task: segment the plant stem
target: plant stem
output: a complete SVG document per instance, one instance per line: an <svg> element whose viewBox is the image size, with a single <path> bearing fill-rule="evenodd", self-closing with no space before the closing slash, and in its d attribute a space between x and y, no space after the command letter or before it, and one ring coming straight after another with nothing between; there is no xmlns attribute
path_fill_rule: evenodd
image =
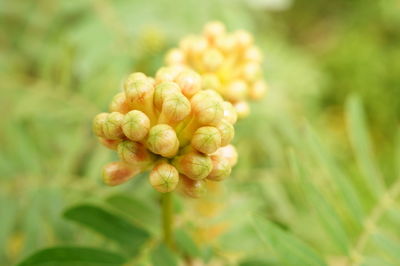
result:
<svg viewBox="0 0 400 266"><path fill-rule="evenodd" d="M162 196L162 212L163 232L164 242L169 248L174 249L174 243L172 231L173 221L173 215L172 196L172 192L167 192L169 193L163 193Z"/></svg>

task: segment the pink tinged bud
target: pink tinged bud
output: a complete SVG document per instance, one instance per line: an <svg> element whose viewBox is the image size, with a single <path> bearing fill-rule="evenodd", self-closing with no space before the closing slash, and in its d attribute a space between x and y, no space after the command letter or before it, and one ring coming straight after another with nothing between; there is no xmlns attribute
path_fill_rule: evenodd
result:
<svg viewBox="0 0 400 266"><path fill-rule="evenodd" d="M179 174L175 167L165 162L162 162L154 167L149 176L150 184L158 191L162 193L170 192L174 190L177 186L179 181Z"/></svg>
<svg viewBox="0 0 400 266"><path fill-rule="evenodd" d="M218 155L212 155L211 158L213 166L212 170L208 176L207 175L207 179L214 181L221 181L228 177L231 173L231 167L229 159Z"/></svg>
<svg viewBox="0 0 400 266"><path fill-rule="evenodd" d="M108 114L107 118L104 124L103 125L103 129L104 137L108 139L120 139L124 136L122 131L122 127L123 119L124 115L118 112L113 112L109 114Z"/></svg>
<svg viewBox="0 0 400 266"><path fill-rule="evenodd" d="M227 145L227 146L219 148L214 155L225 158L229 161L230 166L232 167L237 164L238 154L235 147L232 145Z"/></svg>
<svg viewBox="0 0 400 266"><path fill-rule="evenodd" d="M148 152L145 146L137 142L129 141L131 140L125 140L127 141L122 141L118 146L117 151L120 159L125 162L131 165L139 167L143 169L147 167L153 160L154 159L152 154Z"/></svg>
<svg viewBox="0 0 400 266"><path fill-rule="evenodd" d="M228 85L226 91L224 95L229 101L234 102L241 100L245 98L247 93L247 85L244 81L240 80L236 80L238 81L234 81Z"/></svg>
<svg viewBox="0 0 400 266"><path fill-rule="evenodd" d="M176 134L174 130L171 126L164 124L159 124L154 126L150 129L147 141L147 145L150 150L154 153L168 158L173 157L177 154L179 147L179 141Z"/></svg>
<svg viewBox="0 0 400 266"><path fill-rule="evenodd" d="M124 114L126 113L130 110L128 102L126 100L125 94L124 92L120 92L114 96L109 107L110 112L118 112Z"/></svg>
<svg viewBox="0 0 400 266"><path fill-rule="evenodd" d="M191 143L192 147L196 149L198 151L205 154L210 154L216 151L221 145L221 136L220 132L217 128L213 127L205 126L207 127L201 127L196 130L192 138Z"/></svg>
<svg viewBox="0 0 400 266"><path fill-rule="evenodd" d="M120 139L116 140L107 139L100 137L98 138L100 143L104 145L106 147L113 150L117 150L118 145L121 141Z"/></svg>
<svg viewBox="0 0 400 266"><path fill-rule="evenodd" d="M183 94L179 93L174 93L176 94L171 94L166 96L164 101L163 101L161 113L160 114L158 123L163 123L168 124L173 126L175 125L184 119L190 114L191 110L191 106L189 101Z"/></svg>
<svg viewBox="0 0 400 266"><path fill-rule="evenodd" d="M246 61L250 62L261 63L262 59L262 54L260 50L256 47L254 46L252 46L250 47L244 51L243 59Z"/></svg>
<svg viewBox="0 0 400 266"><path fill-rule="evenodd" d="M98 113L93 120L92 129L95 135L100 137L104 137L105 136L103 130L103 126L105 123L107 119L108 115L108 113Z"/></svg>
<svg viewBox="0 0 400 266"><path fill-rule="evenodd" d="M261 77L261 69L259 64L257 63L250 62L243 65L242 70L242 75L244 79L251 82Z"/></svg>
<svg viewBox="0 0 400 266"><path fill-rule="evenodd" d="M173 94L180 93L180 88L176 83L172 82L160 82L155 88L154 97L153 102L154 100L154 106L155 106L157 110L161 110L163 103L167 96Z"/></svg>
<svg viewBox="0 0 400 266"><path fill-rule="evenodd" d="M177 76L175 81L179 86L182 92L187 98L191 98L194 94L201 90L202 84L200 75L195 72L190 70L187 70L182 72Z"/></svg>
<svg viewBox="0 0 400 266"><path fill-rule="evenodd" d="M103 169L103 181L106 185L111 186L115 186L123 183L131 179L140 172L140 169L138 168L133 167L123 162L114 162L107 164Z"/></svg>
<svg viewBox="0 0 400 266"><path fill-rule="evenodd" d="M223 118L229 122L229 123L234 124L236 123L237 119L237 115L236 110L232 104L230 102L224 101L222 104L224 112Z"/></svg>
<svg viewBox="0 0 400 266"><path fill-rule="evenodd" d="M191 99L192 110L198 122L202 125L216 125L221 120L223 116L223 112L222 101L220 97L216 95L216 92L208 90L206 91L202 91L193 96Z"/></svg>
<svg viewBox="0 0 400 266"><path fill-rule="evenodd" d="M242 101L235 103L234 106L236 110L239 119L240 118L244 118L248 116L250 112L250 108L247 102L243 101Z"/></svg>
<svg viewBox="0 0 400 266"><path fill-rule="evenodd" d="M206 71L210 71L211 72L215 71L220 68L224 60L224 58L223 54L216 49L209 49L205 51L202 58L202 64Z"/></svg>
<svg viewBox="0 0 400 266"><path fill-rule="evenodd" d="M204 196L207 192L206 184L204 180L193 180L182 175L180 177L180 182L179 186L181 191L187 196L194 198L199 198Z"/></svg>
<svg viewBox="0 0 400 266"><path fill-rule="evenodd" d="M133 110L128 113L124 116L122 128L124 133L126 137L134 141L140 141L144 139L147 135L149 131L150 127L150 121L148 117L142 112L137 110Z"/></svg>
<svg viewBox="0 0 400 266"><path fill-rule="evenodd" d="M253 99L257 100L262 98L265 94L267 89L267 84L262 80L257 80L250 88L249 92L249 96Z"/></svg>
<svg viewBox="0 0 400 266"><path fill-rule="evenodd" d="M169 65L174 65L185 64L185 55L182 50L175 48L173 49L172 49L167 53L166 60L166 64Z"/></svg>
<svg viewBox="0 0 400 266"><path fill-rule="evenodd" d="M181 174L185 175L191 179L196 180L204 179L207 175L208 176L212 169L212 164L211 160L208 156L195 151L191 151L183 155L176 157L173 162L174 165L178 170Z"/></svg>
<svg viewBox="0 0 400 266"><path fill-rule="evenodd" d="M225 146L229 144L232 140L234 137L234 132L235 134L234 128L232 124L225 120L221 120L221 121L216 127L220 133L221 139L221 146Z"/></svg>
<svg viewBox="0 0 400 266"><path fill-rule="evenodd" d="M210 22L205 25L203 32L204 36L211 42L213 42L219 37L221 37L221 35L225 34L225 26L221 22L215 21L214 22Z"/></svg>
<svg viewBox="0 0 400 266"><path fill-rule="evenodd" d="M236 45L237 48L242 49L249 47L253 43L253 39L251 35L247 32L243 30L239 30L234 33L234 34Z"/></svg>

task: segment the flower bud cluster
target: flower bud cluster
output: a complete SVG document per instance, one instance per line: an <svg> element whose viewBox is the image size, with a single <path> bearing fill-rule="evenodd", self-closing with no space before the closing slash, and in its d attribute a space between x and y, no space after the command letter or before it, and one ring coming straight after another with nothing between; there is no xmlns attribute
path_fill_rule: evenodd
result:
<svg viewBox="0 0 400 266"><path fill-rule="evenodd" d="M171 49L166 57L166 64L170 66L184 66L189 67L202 75L204 89L211 89L217 91L226 100L233 104L238 114L239 118L243 118L249 114L248 99L260 99L264 94L267 88L266 84L262 77L261 65L262 59L262 55L260 51L253 43L253 38L248 32L241 30L231 33L227 33L224 25L219 22L211 22L206 24L201 35L188 36L181 41L179 47Z"/></svg>
<svg viewBox="0 0 400 266"><path fill-rule="evenodd" d="M103 168L103 179L106 184L112 186L126 182L141 172L150 170L149 182L156 190L163 193L173 191L179 186L180 190L192 197L200 197L205 191L205 181L221 181L230 175L232 166L236 163L237 157L235 149L230 143L234 136L234 129L233 125L237 119L237 115L232 103L225 101L215 90L202 90L202 77L195 72L181 67L164 67L159 70L154 78L149 77L142 73L133 73L125 81L123 85L123 91L115 95L111 102L108 113L100 113L93 119L93 130L102 144L111 149L117 151L120 161L110 163Z"/></svg>

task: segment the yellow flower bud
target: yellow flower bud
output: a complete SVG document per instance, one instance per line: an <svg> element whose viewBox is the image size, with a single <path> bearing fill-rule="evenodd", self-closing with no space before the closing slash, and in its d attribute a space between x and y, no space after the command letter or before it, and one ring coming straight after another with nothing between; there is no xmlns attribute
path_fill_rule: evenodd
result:
<svg viewBox="0 0 400 266"><path fill-rule="evenodd" d="M216 92L208 91L201 91L192 97L191 100L192 109L193 113L201 125L215 125L222 119L224 110L222 106L222 101L219 97L213 96L215 97L209 97Z"/></svg>
<svg viewBox="0 0 400 266"><path fill-rule="evenodd" d="M126 100L125 94L124 92L120 92L114 96L109 107L110 112L118 112L124 114L126 113L130 110L128 102Z"/></svg>
<svg viewBox="0 0 400 266"><path fill-rule="evenodd" d="M222 38L218 38L216 44L219 49L225 54L228 55L232 53L236 47L236 39L232 36L226 35L228 36L223 36Z"/></svg>
<svg viewBox="0 0 400 266"><path fill-rule="evenodd" d="M229 101L235 102L243 99L246 97L247 89L247 85L244 81L240 80L236 80L229 84L226 91L225 96Z"/></svg>
<svg viewBox="0 0 400 266"><path fill-rule="evenodd" d="M181 191L187 196L194 198L199 198L204 196L207 192L206 185L204 180L193 180L183 175L181 175L179 181L180 179L179 186Z"/></svg>
<svg viewBox="0 0 400 266"><path fill-rule="evenodd" d="M261 63L262 59L262 54L258 47L252 46L250 47L244 51L243 59L246 61L250 62Z"/></svg>
<svg viewBox="0 0 400 266"><path fill-rule="evenodd" d="M201 127L196 130L192 138L191 143L192 147L196 149L198 151L206 154L210 154L216 151L221 145L221 134L219 130L218 129L214 127L207 126L205 127Z"/></svg>
<svg viewBox="0 0 400 266"><path fill-rule="evenodd" d="M208 46L207 40L206 39L201 37L202 38L197 38L197 40L193 42L192 46L190 48L189 52L192 57L196 57L201 55L202 54L207 50Z"/></svg>
<svg viewBox="0 0 400 266"><path fill-rule="evenodd" d="M163 67L161 68L157 71L155 81L156 79L156 84L158 84L161 82L173 82L176 78L178 74L182 71L183 71L184 67L176 65L168 67Z"/></svg>
<svg viewBox="0 0 400 266"><path fill-rule="evenodd" d="M205 25L203 32L204 36L211 42L213 42L219 37L225 33L225 26L221 22L215 21L214 22L210 22Z"/></svg>
<svg viewBox="0 0 400 266"><path fill-rule="evenodd" d="M191 110L191 106L189 100L181 93L175 93L166 96L164 101L162 105L162 109L160 114L158 123L164 123L173 126L175 125L184 119L190 114Z"/></svg>
<svg viewBox="0 0 400 266"><path fill-rule="evenodd" d="M249 92L249 96L253 99L259 99L263 97L267 89L267 85L265 81L261 80L257 80L250 88Z"/></svg>
<svg viewBox="0 0 400 266"><path fill-rule="evenodd" d="M112 162L103 167L103 181L106 185L111 186L115 186L123 183L131 179L135 176L140 172L140 169L127 164L123 162Z"/></svg>
<svg viewBox="0 0 400 266"><path fill-rule="evenodd" d="M187 71L183 71L177 76L175 81L179 86L183 94L188 98L190 98L200 90L202 86L201 79L200 75L195 72L190 70L185 70Z"/></svg>
<svg viewBox="0 0 400 266"><path fill-rule="evenodd" d="M203 179L208 176L212 169L212 164L211 160L208 156L195 151L191 151L187 153L179 156L173 159L173 164L178 170L182 174L194 180L198 180Z"/></svg>
<svg viewBox="0 0 400 266"><path fill-rule="evenodd" d="M145 146L137 142L135 142L128 140L126 140L121 142L118 146L117 151L120 159L125 162L132 165L137 166L143 169L144 169L152 163L154 159L153 155L149 152L147 150Z"/></svg>
<svg viewBox="0 0 400 266"><path fill-rule="evenodd" d="M131 108L131 109L138 110L142 111L148 115L151 120L153 117L153 100L154 88L151 80L147 79L140 79L124 83L124 87L126 98Z"/></svg>
<svg viewBox="0 0 400 266"><path fill-rule="evenodd" d="M248 116L250 112L250 109L248 103L244 101L242 101L235 103L234 106L236 110L238 117L239 118L243 118Z"/></svg>
<svg viewBox="0 0 400 266"><path fill-rule="evenodd" d="M260 78L261 72L260 65L257 63L251 62L243 65L242 70L242 77L247 81L251 82L259 78Z"/></svg>
<svg viewBox="0 0 400 266"><path fill-rule="evenodd" d="M232 167L237 164L238 155L236 150L234 146L232 145L227 145L227 146L219 148L214 155L215 155L226 158L229 162L231 167Z"/></svg>
<svg viewBox="0 0 400 266"><path fill-rule="evenodd" d="M109 114L108 114L107 118L104 123L103 125L103 129L104 137L108 139L120 139L124 136L122 131L122 127L123 119L124 115L118 112L113 112Z"/></svg>
<svg viewBox="0 0 400 266"><path fill-rule="evenodd" d="M178 151L179 147L179 141L174 130L171 126L164 124L159 124L152 127L149 132L148 138L146 143L148 147L153 153L161 155L161 156L169 158L175 156Z"/></svg>
<svg viewBox="0 0 400 266"><path fill-rule="evenodd" d="M243 49L248 47L253 43L253 39L251 35L247 32L243 30L239 30L234 33L234 36L236 43L237 48Z"/></svg>
<svg viewBox="0 0 400 266"><path fill-rule="evenodd" d="M98 137L99 140L101 144L102 144L106 147L110 149L115 150L117 149L118 145L121 141L120 139L115 140L107 139L100 137Z"/></svg>
<svg viewBox="0 0 400 266"><path fill-rule="evenodd" d="M103 130L103 126L105 123L107 119L108 115L108 113L98 113L93 120L92 129L95 135L100 137L104 137L105 136Z"/></svg>
<svg viewBox="0 0 400 266"><path fill-rule="evenodd" d="M232 124L225 120L221 120L219 124L216 127L220 133L221 139L221 146L225 146L229 144L232 140L234 137L234 128Z"/></svg>
<svg viewBox="0 0 400 266"><path fill-rule="evenodd" d="M204 53L202 59L202 63L206 71L211 71L209 72L216 71L222 65L224 58L223 54L216 49L207 49Z"/></svg>
<svg viewBox="0 0 400 266"><path fill-rule="evenodd" d="M210 157L212 161L213 166L212 170L208 176L207 175L207 179L214 181L219 181L223 180L228 177L231 173L231 167L229 159L222 156L218 154L215 154Z"/></svg>
<svg viewBox="0 0 400 266"><path fill-rule="evenodd" d="M224 101L222 104L223 109L224 111L223 118L229 122L229 123L234 124L236 123L237 119L237 115L236 110L232 104L230 102Z"/></svg>
<svg viewBox="0 0 400 266"><path fill-rule="evenodd" d="M162 193L170 192L174 190L177 186L179 181L179 174L175 167L165 162L160 162L162 163L157 164L150 173L149 177L150 183L156 190Z"/></svg>
<svg viewBox="0 0 400 266"><path fill-rule="evenodd" d="M175 94L180 92L180 88L176 83L172 82L161 82L155 87L154 98L154 106L158 109L156 110L161 110L163 103L165 99L168 95Z"/></svg>
<svg viewBox="0 0 400 266"><path fill-rule="evenodd" d="M185 62L185 54L180 50L181 49L175 48L169 51L166 56L166 64L169 65L175 65L184 64Z"/></svg>
<svg viewBox="0 0 400 266"><path fill-rule="evenodd" d="M136 110L132 110L124 116L122 128L124 133L126 137L134 141L140 141L144 139L147 135L149 131L150 127L150 121L148 117L143 112Z"/></svg>
<svg viewBox="0 0 400 266"><path fill-rule="evenodd" d="M202 84L203 89L208 90L215 90L220 91L221 89L221 83L218 77L214 74L209 73L203 75L203 80Z"/></svg>

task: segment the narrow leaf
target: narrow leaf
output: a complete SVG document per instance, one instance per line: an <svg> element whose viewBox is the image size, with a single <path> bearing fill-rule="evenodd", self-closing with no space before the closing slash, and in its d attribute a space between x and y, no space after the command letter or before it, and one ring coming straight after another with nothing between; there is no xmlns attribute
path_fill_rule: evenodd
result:
<svg viewBox="0 0 400 266"><path fill-rule="evenodd" d="M177 230L175 234L176 243L179 249L181 250L192 257L196 257L200 256L200 252L199 249L193 240L185 231L181 230Z"/></svg>
<svg viewBox="0 0 400 266"><path fill-rule="evenodd" d="M151 256L152 265L163 266L173 266L178 265L177 258L173 252L163 244L160 244L152 251Z"/></svg>

